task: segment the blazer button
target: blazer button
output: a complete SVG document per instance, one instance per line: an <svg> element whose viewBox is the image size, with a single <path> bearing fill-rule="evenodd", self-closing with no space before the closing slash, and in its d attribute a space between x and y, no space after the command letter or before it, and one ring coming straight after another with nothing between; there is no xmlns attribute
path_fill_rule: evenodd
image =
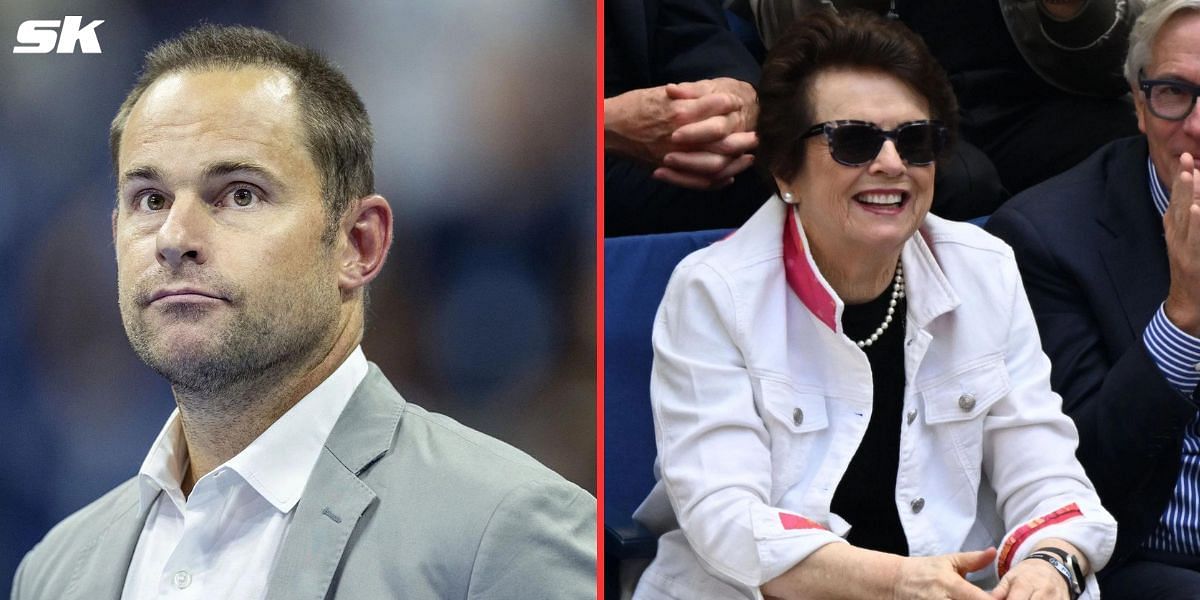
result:
<svg viewBox="0 0 1200 600"><path fill-rule="evenodd" d="M976 401L974 396L969 393L964 393L958 400L959 408L965 411L970 411L975 407Z"/></svg>
<svg viewBox="0 0 1200 600"><path fill-rule="evenodd" d="M802 425L804 419L804 415L802 409L797 407L793 412L793 421L794 425L798 427Z"/></svg>
<svg viewBox="0 0 1200 600"><path fill-rule="evenodd" d="M907 424L910 425L914 422L917 416L917 411L914 409L908 412L906 416Z"/></svg>
<svg viewBox="0 0 1200 600"><path fill-rule="evenodd" d="M919 497L913 500L910 504L910 506L914 514L920 513L925 505L925 500Z"/></svg>

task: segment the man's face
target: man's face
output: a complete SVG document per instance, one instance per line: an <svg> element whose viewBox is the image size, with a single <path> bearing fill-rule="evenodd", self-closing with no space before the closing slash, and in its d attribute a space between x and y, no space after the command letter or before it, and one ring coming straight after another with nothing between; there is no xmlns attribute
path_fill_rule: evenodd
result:
<svg viewBox="0 0 1200 600"><path fill-rule="evenodd" d="M304 144L295 90L290 78L276 71L258 68L168 74L149 87L130 113L121 143L118 163L118 203L113 223L118 270L119 301L123 322L134 349L145 362L181 389L212 393L246 378L299 366L329 346L338 327L341 301L333 249L321 242L324 221L319 174Z"/></svg>
<svg viewBox="0 0 1200 600"><path fill-rule="evenodd" d="M1144 70L1146 79L1168 79L1200 85L1200 11L1185 11L1171 18L1161 29L1151 47L1150 61ZM1144 94L1139 90L1134 90L1134 95L1139 127L1147 137L1150 155L1161 179L1169 185L1179 168L1179 156L1184 152L1190 152L1195 157L1200 157L1200 110L1193 109L1182 121L1169 121L1156 116L1149 111Z"/></svg>

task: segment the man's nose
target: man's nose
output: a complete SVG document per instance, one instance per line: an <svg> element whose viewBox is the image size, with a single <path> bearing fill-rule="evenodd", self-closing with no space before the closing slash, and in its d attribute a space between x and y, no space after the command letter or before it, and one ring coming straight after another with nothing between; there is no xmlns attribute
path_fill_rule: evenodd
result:
<svg viewBox="0 0 1200 600"><path fill-rule="evenodd" d="M1184 117L1183 128L1186 133L1196 139L1200 139L1200 111L1195 100L1193 100L1193 104L1189 113Z"/></svg>
<svg viewBox="0 0 1200 600"><path fill-rule="evenodd" d="M159 263L171 269L178 269L186 262L202 265L207 259L207 241L211 220L207 205L200 198L190 195L181 195L176 197L168 209L168 213L156 235L157 257Z"/></svg>

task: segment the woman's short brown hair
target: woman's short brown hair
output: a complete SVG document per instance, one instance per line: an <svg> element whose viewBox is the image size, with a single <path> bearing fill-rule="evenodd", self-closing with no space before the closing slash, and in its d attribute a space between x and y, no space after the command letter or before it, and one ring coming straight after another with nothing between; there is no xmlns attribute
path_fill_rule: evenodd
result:
<svg viewBox="0 0 1200 600"><path fill-rule="evenodd" d="M845 68L879 72L899 79L928 101L931 118L943 121L954 140L957 123L957 103L945 72L933 57L920 37L899 22L861 11L850 11L839 14L829 10L821 10L806 14L796 22L771 50L766 59L758 91L759 113L757 126L759 162L779 179L790 180L798 174L805 157L805 139L801 137L814 123L810 86L817 74L833 69Z"/></svg>

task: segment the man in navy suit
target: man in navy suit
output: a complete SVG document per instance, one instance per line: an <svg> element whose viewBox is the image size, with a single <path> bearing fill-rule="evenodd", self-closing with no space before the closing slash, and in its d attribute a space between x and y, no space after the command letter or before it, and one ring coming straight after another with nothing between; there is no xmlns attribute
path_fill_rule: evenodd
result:
<svg viewBox="0 0 1200 600"><path fill-rule="evenodd" d="M1052 382L1080 431L1078 455L1120 528L1113 559L1100 577L1104 598L1200 598L1200 423L1193 394L1200 379L1200 169L1200 111L1194 107L1200 90L1200 0L1163 0L1150 4L1131 32L1125 75L1133 90L1139 128L1144 135L1112 142L1070 170L1016 196L989 220L987 228L1014 247L1047 354L1053 363Z"/></svg>

